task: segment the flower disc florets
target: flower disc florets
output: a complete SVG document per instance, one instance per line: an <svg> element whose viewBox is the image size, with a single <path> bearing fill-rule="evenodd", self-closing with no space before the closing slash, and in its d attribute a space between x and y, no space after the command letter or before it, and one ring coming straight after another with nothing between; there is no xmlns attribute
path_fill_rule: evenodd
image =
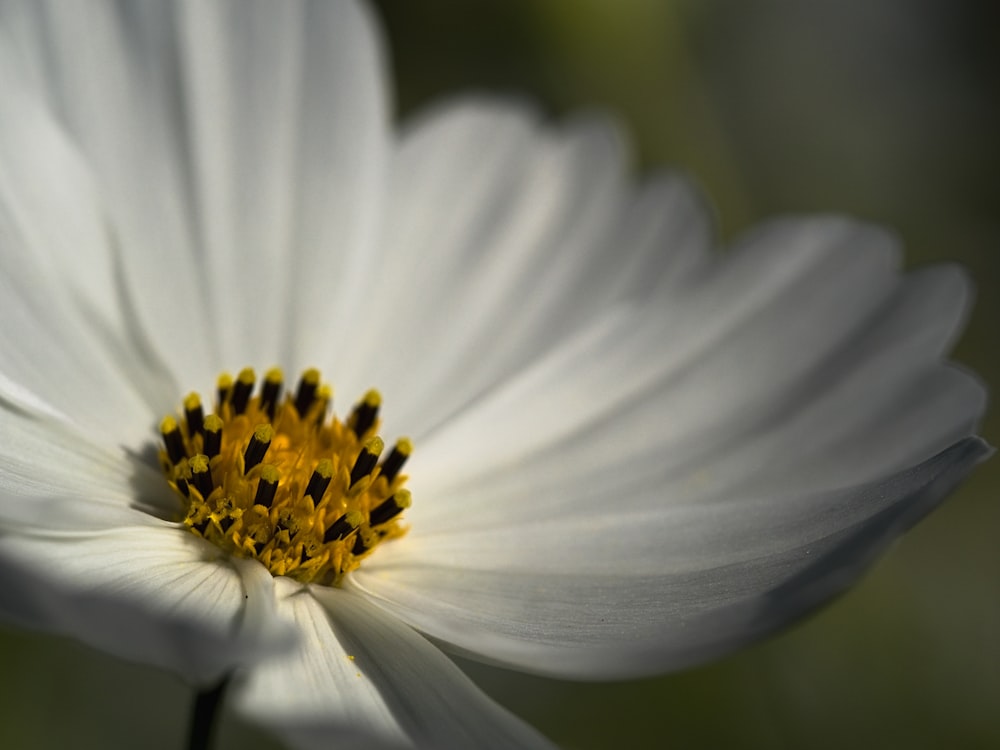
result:
<svg viewBox="0 0 1000 750"><path fill-rule="evenodd" d="M215 412L206 416L198 393L185 397L183 418L165 417L160 426L165 448L159 454L168 482L185 500L184 524L193 532L235 555L257 559L275 575L287 575L302 581L335 584L380 542L406 532L397 518L410 503L410 493L403 487L406 477L398 473L413 449L408 439L400 439L386 458L380 462L384 444L378 436L380 397L377 391L369 391L344 422L326 417L333 391L321 382L317 369L304 372L295 393L282 397L283 373L275 367L266 374L259 394L254 397L255 373L246 367L235 380L225 374L219 377Z"/></svg>

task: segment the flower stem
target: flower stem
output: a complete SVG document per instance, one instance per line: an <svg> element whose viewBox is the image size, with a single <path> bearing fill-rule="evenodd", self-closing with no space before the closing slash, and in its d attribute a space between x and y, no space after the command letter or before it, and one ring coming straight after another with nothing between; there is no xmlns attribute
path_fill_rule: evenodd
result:
<svg viewBox="0 0 1000 750"><path fill-rule="evenodd" d="M221 705L229 680L228 676L220 681L217 685L201 691L196 694L192 713L187 746L188 750L208 750L211 744L217 711Z"/></svg>

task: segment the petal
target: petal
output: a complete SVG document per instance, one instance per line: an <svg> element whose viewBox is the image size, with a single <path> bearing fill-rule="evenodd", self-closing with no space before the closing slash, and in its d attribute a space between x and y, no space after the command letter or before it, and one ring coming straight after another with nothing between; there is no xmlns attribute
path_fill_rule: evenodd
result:
<svg viewBox="0 0 1000 750"><path fill-rule="evenodd" d="M235 569L219 550L180 529L131 510L133 526L122 525L127 509L90 508L90 518L83 518L87 509L78 507L67 512L75 516L75 530L25 529L0 534L0 557L6 582L0 593L0 615L17 625L72 637L116 656L160 667L202 684L216 680L238 665L289 649L295 632L274 614L273 578L259 565L254 566L264 573ZM57 514L68 501L50 498L46 508Z"/></svg>
<svg viewBox="0 0 1000 750"><path fill-rule="evenodd" d="M0 263L5 271L0 282L4 326L0 330L0 399L31 411L58 414L86 426L93 436L108 442L127 441L148 428L149 391L142 384L148 379L139 350L127 357L115 357L106 344L125 335L128 327L119 313L110 237L91 177L73 146L12 73L21 69L11 64L7 48L0 55L0 82L5 92L0 114Z"/></svg>
<svg viewBox="0 0 1000 750"><path fill-rule="evenodd" d="M597 117L579 118L556 130L541 127L533 113L515 103L477 99L450 103L425 114L406 130L394 158L382 268L365 311L366 328L376 333L353 346L357 365L338 378L350 388L365 388L374 376L392 407L390 419L419 436L599 312L612 300L637 291L636 272L651 264L663 274L676 273L704 250L701 217L688 221L697 204L680 180L666 180L637 197L625 185L625 146L617 127ZM679 238L674 258L665 243Z"/></svg>
<svg viewBox="0 0 1000 750"><path fill-rule="evenodd" d="M304 635L297 653L271 660L248 672L234 686L235 703L244 714L273 730L295 747L311 748L332 742L338 747L476 747L552 747L541 736L486 697L450 660L418 634L351 591L311 586L312 596L303 589L281 599L280 608L298 623Z"/></svg>
<svg viewBox="0 0 1000 750"><path fill-rule="evenodd" d="M697 288L668 305L665 322L656 309L641 308L608 314L489 394L419 446L412 463L414 488L434 501L415 506L413 519L427 512L434 521L483 502L501 513L516 495L542 494L541 503L578 500L566 487L631 479L646 481L685 480L749 446L768 445L773 457L757 452L744 468L781 481L785 473L758 471L786 451L798 460L804 450L820 461L826 444L852 440L872 458L841 478L841 485L859 483L922 461L969 432L983 408L982 388L938 364L964 317L969 293L967 279L952 268L930 269L901 278L891 271L892 244L882 232L846 222L806 221L780 225L774 251L762 236ZM531 499L532 512L540 511L538 499ZM798 240L781 245L783 234ZM746 290L730 277L743 278ZM531 413L530 430L522 415Z"/></svg>
<svg viewBox="0 0 1000 750"><path fill-rule="evenodd" d="M91 167L120 244L123 280L132 293L138 319L160 361L170 363L178 382L204 391L220 369L327 356L333 332L327 322L337 309L342 327L355 302L344 292L369 260L387 146L386 107L381 52L368 11L353 2L196 2L124 4L97 1L83 6L15 1L6 8L2 23L9 28L38 88ZM301 342L292 333L300 325L308 328Z"/></svg>
<svg viewBox="0 0 1000 750"><path fill-rule="evenodd" d="M387 609L429 636L471 656L545 674L593 678L625 678L691 665L717 656L771 632L846 589L894 539L934 508L991 449L971 437L924 463L878 482L847 490L793 497L735 496L727 502L678 506L631 513L608 504L605 511L536 524L526 515L520 533L510 528L448 537L400 540L388 546L353 576L353 582Z"/></svg>

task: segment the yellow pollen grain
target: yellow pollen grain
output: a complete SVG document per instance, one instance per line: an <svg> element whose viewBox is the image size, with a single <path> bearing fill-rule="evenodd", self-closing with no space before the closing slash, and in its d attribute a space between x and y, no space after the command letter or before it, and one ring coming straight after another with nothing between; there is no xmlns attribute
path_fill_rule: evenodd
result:
<svg viewBox="0 0 1000 750"><path fill-rule="evenodd" d="M401 489L393 495L396 506L403 510L404 510L412 506L412 497L410 491L405 489Z"/></svg>
<svg viewBox="0 0 1000 750"><path fill-rule="evenodd" d="M185 509L183 523L192 532L236 556L257 559L274 575L288 576L304 582L336 585L380 544L403 535L406 529L397 517L373 525L372 512L392 499L401 510L412 503L399 467L412 450L412 443L403 437L395 445L392 471L381 477L378 462L385 447L375 420L360 437L347 422L327 415L333 392L315 368L302 373L301 382L316 389L310 406L301 415L295 405L295 391L279 396L285 375L276 367L268 369L256 395L254 370L248 367L240 371L236 382L225 372L218 377L219 413L201 415L202 400L196 392L183 397L181 419L169 414L160 423L165 448L159 452L167 481L181 496ZM381 395L373 388L361 400L369 409L381 407ZM198 419L197 430L187 424L187 418ZM351 473L367 471L352 484ZM383 509L373 520L383 519Z"/></svg>

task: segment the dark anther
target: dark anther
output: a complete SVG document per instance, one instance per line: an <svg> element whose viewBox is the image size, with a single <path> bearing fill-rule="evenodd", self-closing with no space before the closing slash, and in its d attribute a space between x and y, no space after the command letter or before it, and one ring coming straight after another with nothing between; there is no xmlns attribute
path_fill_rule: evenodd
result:
<svg viewBox="0 0 1000 750"><path fill-rule="evenodd" d="M320 375L318 371L314 369L309 369L304 372L298 384L294 405L300 417L304 417L308 411L309 407L313 404L319 383Z"/></svg>
<svg viewBox="0 0 1000 750"><path fill-rule="evenodd" d="M190 493L187 479L181 477L176 480L176 484L177 488L181 493L185 497L189 497Z"/></svg>
<svg viewBox="0 0 1000 750"><path fill-rule="evenodd" d="M361 450L353 466L350 477L350 486L353 487L359 480L368 475L373 471L383 448L383 443L380 438L376 437L368 441Z"/></svg>
<svg viewBox="0 0 1000 750"><path fill-rule="evenodd" d="M254 500L254 503L268 507L272 504L277 489L279 477L279 471L274 467L269 465L262 468Z"/></svg>
<svg viewBox="0 0 1000 750"><path fill-rule="evenodd" d="M192 482L201 494L203 498L208 498L214 488L208 457L204 455L196 455L190 459L189 463L192 474Z"/></svg>
<svg viewBox="0 0 1000 750"><path fill-rule="evenodd" d="M380 475L386 478L387 482L392 483L409 457L412 451L412 445L409 440L404 438L398 441L388 456L382 463L380 469Z"/></svg>
<svg viewBox="0 0 1000 750"><path fill-rule="evenodd" d="M266 411L272 421L275 417L277 404L278 404L283 383L283 378L281 370L277 368L273 368L266 373L260 398L260 405L262 409Z"/></svg>
<svg viewBox="0 0 1000 750"><path fill-rule="evenodd" d="M370 390L361 401L355 407L348 421L348 424L359 439L372 427L375 422L381 402L381 396L376 390Z"/></svg>
<svg viewBox="0 0 1000 750"><path fill-rule="evenodd" d="M204 413L200 398L197 393L190 393L184 402L185 415L187 423L189 437L193 437L196 434L203 433L203 427Z"/></svg>
<svg viewBox="0 0 1000 750"><path fill-rule="evenodd" d="M171 463L175 465L186 456L186 451L180 429L175 419L171 417L165 417L161 424L161 432L168 457Z"/></svg>
<svg viewBox="0 0 1000 750"><path fill-rule="evenodd" d="M255 381L255 374L252 368L244 368L239 374L232 391L231 402L233 408L234 414L242 414L246 409Z"/></svg>
<svg viewBox="0 0 1000 750"><path fill-rule="evenodd" d="M357 555L363 554L370 549L362 533L359 533L355 539L352 549L352 554Z"/></svg>
<svg viewBox="0 0 1000 750"><path fill-rule="evenodd" d="M349 511L334 522L326 531L324 538L324 543L327 543L344 539L356 530L360 525L363 519L362 515L357 511Z"/></svg>
<svg viewBox="0 0 1000 750"><path fill-rule="evenodd" d="M221 418L213 414L207 416L204 421L205 434L204 441L204 453L210 458L217 456L221 449L222 430L223 424Z"/></svg>
<svg viewBox="0 0 1000 750"><path fill-rule="evenodd" d="M410 493L406 490L401 490L371 510L369 522L372 526L376 526L386 523L412 504Z"/></svg>
<svg viewBox="0 0 1000 750"><path fill-rule="evenodd" d="M232 393L233 385L232 377L227 373L222 373L217 380L217 400L216 411L221 411L222 406L228 401Z"/></svg>
<svg viewBox="0 0 1000 750"><path fill-rule="evenodd" d="M244 473L248 472L262 461L268 449L273 438L273 428L268 424L262 424L257 427L254 432L244 453Z"/></svg>
<svg viewBox="0 0 1000 750"><path fill-rule="evenodd" d="M304 495L312 497L313 501L318 503L322 498L331 481L332 475L332 462L328 459L322 459L312 474L305 491Z"/></svg>

